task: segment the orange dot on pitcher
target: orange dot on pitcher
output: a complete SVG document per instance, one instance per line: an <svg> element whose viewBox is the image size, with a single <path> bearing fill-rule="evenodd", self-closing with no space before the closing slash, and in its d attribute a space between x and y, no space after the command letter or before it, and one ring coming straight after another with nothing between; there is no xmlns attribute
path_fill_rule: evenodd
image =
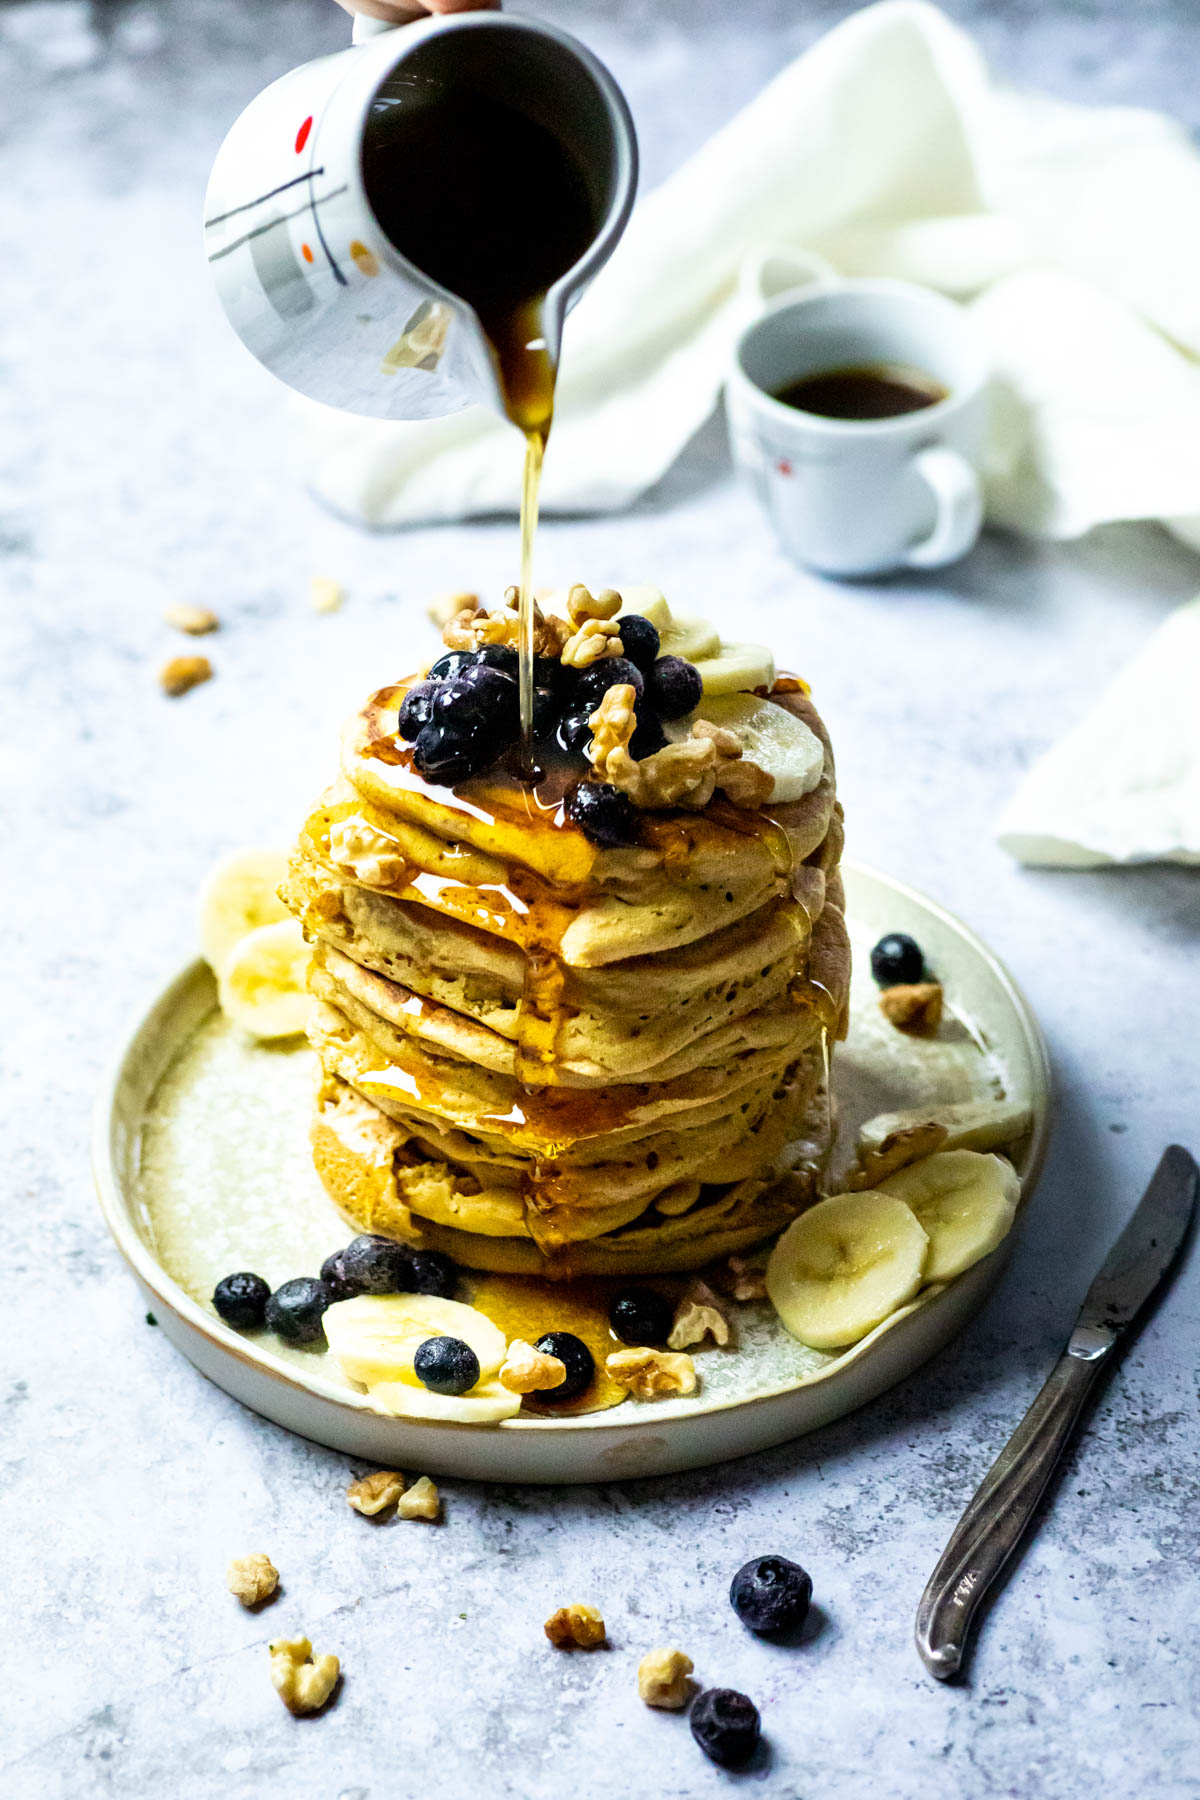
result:
<svg viewBox="0 0 1200 1800"><path fill-rule="evenodd" d="M311 115L304 120L297 133L295 141L295 152L298 154L302 152L308 140L313 123L313 119Z"/></svg>
<svg viewBox="0 0 1200 1800"><path fill-rule="evenodd" d="M379 272L379 263L373 252L359 240L355 239L350 241L349 252L360 272L369 277L375 277Z"/></svg>
<svg viewBox="0 0 1200 1800"><path fill-rule="evenodd" d="M302 243L301 248L302 254L306 262L311 264L314 259L313 251L307 243Z"/></svg>

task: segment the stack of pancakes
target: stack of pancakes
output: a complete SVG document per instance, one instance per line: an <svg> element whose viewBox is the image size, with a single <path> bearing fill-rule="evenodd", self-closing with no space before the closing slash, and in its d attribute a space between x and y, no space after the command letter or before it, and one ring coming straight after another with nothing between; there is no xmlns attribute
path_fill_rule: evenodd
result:
<svg viewBox="0 0 1200 1800"><path fill-rule="evenodd" d="M599 849L565 818L554 776L532 791L497 771L446 789L425 783L395 729L405 684L382 690L347 727L340 778L304 824L283 893L314 947L312 1040L321 1065L312 1141L317 1169L332 1198L358 1227L445 1251L470 1268L551 1275L647 1273L695 1268L778 1230L811 1196L812 1172L829 1146L828 1045L843 1031L850 966L838 867L842 837L828 737L807 695L785 680L770 697L802 718L825 746L823 775L802 800L753 813L718 798L701 811L642 812L636 847Z"/></svg>

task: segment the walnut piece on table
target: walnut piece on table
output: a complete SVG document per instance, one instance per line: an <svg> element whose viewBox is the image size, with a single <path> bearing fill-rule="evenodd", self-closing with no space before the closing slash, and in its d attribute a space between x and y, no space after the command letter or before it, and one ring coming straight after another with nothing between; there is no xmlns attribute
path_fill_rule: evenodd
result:
<svg viewBox="0 0 1200 1800"><path fill-rule="evenodd" d="M402 1494L397 1503L397 1518L435 1521L440 1517L441 1505L439 1492L433 1481L427 1476L422 1476Z"/></svg>
<svg viewBox="0 0 1200 1800"><path fill-rule="evenodd" d="M346 1490L346 1499L351 1508L365 1516L375 1516L397 1502L405 1491L405 1477L397 1471L380 1470L368 1474L352 1482Z"/></svg>
<svg viewBox="0 0 1200 1800"><path fill-rule="evenodd" d="M687 1706L695 1684L690 1679L694 1666L692 1659L677 1649L657 1648L647 1653L640 1662L637 1673L639 1697L649 1706L669 1710L681 1710Z"/></svg>
<svg viewBox="0 0 1200 1800"><path fill-rule="evenodd" d="M231 1560L226 1577L228 1590L246 1607L253 1608L275 1594L279 1579L278 1571L264 1553L254 1553Z"/></svg>
<svg viewBox="0 0 1200 1800"><path fill-rule="evenodd" d="M220 621L217 614L209 609L178 601L167 607L163 613L164 621L175 629L193 636L203 635L219 629Z"/></svg>
<svg viewBox="0 0 1200 1800"><path fill-rule="evenodd" d="M545 1635L559 1649L592 1649L600 1646L607 1640L604 1620L599 1610L582 1602L559 1608L544 1624Z"/></svg>
<svg viewBox="0 0 1200 1800"><path fill-rule="evenodd" d="M182 656L169 659L159 671L159 683L165 693L172 697L178 697L211 678L213 674L213 668L208 658L201 656Z"/></svg>
<svg viewBox="0 0 1200 1800"><path fill-rule="evenodd" d="M310 1639L276 1639L269 1644L271 1682L290 1712L298 1716L317 1712L327 1703L337 1685L340 1673L339 1658L328 1653L314 1659Z"/></svg>

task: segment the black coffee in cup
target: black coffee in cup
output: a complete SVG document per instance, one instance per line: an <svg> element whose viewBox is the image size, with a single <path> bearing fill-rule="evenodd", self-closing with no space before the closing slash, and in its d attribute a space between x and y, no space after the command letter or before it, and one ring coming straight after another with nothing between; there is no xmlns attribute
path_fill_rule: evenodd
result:
<svg viewBox="0 0 1200 1800"><path fill-rule="evenodd" d="M915 368L897 364L877 364L838 368L807 375L774 392L774 398L789 406L808 413L841 420L864 421L885 419L909 414L935 405L946 398L949 391L933 378Z"/></svg>

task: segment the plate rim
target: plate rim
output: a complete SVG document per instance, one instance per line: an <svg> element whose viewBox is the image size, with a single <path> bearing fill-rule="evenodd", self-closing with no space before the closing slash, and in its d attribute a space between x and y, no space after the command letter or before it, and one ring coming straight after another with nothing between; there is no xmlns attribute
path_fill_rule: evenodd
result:
<svg viewBox="0 0 1200 1800"><path fill-rule="evenodd" d="M102 1216L119 1253L144 1287L217 1350L299 1395L310 1394L373 1420L391 1419L409 1429L428 1427L478 1438L480 1423L460 1420L415 1420L382 1413L361 1396L284 1361L265 1348L247 1349L245 1337L208 1313L163 1268L138 1230L131 1196L126 1196L113 1153L113 1131L121 1088L130 1060L144 1040L156 1014L170 1014L201 980L215 986L215 976L205 959L198 954L153 988L150 999L132 1011L104 1065L92 1112L90 1168ZM960 917L909 884L855 859L842 859L841 870L852 882L858 877L899 894L965 940L1001 987L1018 1021L1030 1060L1032 1125L1021 1183L1020 1218L1029 1206L1044 1164L1054 1093L1050 1058L1044 1032L1026 995L1000 957ZM742 1412L833 1379L872 1350L904 1320L942 1299L970 1274L1011 1251L1012 1233L993 1252L950 1282L915 1297L821 1369L746 1396L714 1401L693 1415L664 1415L653 1408L640 1408L618 1421L606 1411L562 1419L513 1416L496 1424L506 1434L592 1435L602 1426L623 1432L643 1427L667 1428L682 1417L714 1417L731 1410ZM154 1079L160 1077L178 1047L177 1042Z"/></svg>

